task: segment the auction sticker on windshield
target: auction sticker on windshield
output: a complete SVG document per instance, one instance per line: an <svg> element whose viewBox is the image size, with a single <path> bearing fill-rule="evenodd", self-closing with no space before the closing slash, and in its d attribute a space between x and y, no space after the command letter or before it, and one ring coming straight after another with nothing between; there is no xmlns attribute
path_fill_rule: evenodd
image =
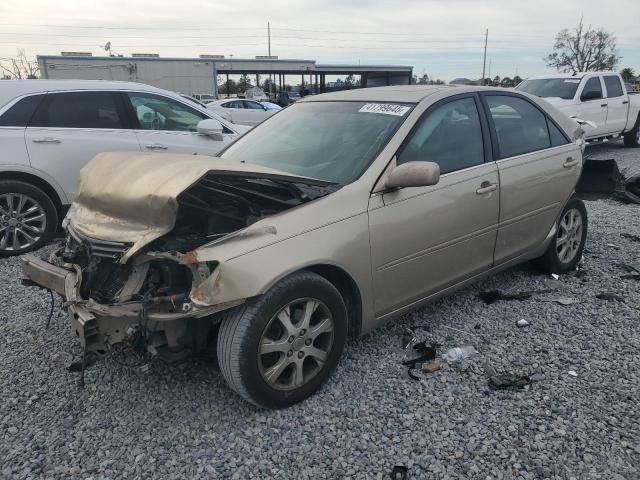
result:
<svg viewBox="0 0 640 480"><path fill-rule="evenodd" d="M366 113L374 113L390 115L399 116L404 116L412 107L397 104L375 103L371 104L366 104L360 108L359 112Z"/></svg>

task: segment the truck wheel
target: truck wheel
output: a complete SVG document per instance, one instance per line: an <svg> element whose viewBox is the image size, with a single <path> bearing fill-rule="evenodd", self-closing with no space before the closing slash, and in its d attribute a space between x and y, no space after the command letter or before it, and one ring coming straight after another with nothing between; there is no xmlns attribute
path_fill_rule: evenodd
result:
<svg viewBox="0 0 640 480"><path fill-rule="evenodd" d="M314 393L336 367L347 338L347 312L342 296L332 284L322 277L312 272L302 271L293 274L278 283L263 295L250 299L244 304L225 313L220 325L217 343L218 361L223 375L229 386L247 401L264 408L284 408L300 402Z"/></svg>
<svg viewBox="0 0 640 480"><path fill-rule="evenodd" d="M47 194L40 189L28 183L15 180L0 181L0 257L19 255L40 248L46 241L49 235L56 231L58 223L57 213L54 204Z"/></svg>
<svg viewBox="0 0 640 480"><path fill-rule="evenodd" d="M576 198L571 198L563 210L558 221L557 228L557 232L547 249L544 255L539 259L540 263L549 273L562 274L566 273L575 269L582 256L585 245L588 225L587 212L584 203L580 200Z"/></svg>
<svg viewBox="0 0 640 480"><path fill-rule="evenodd" d="M640 114L637 120L633 129L628 132L624 134L623 139L624 137L624 146L632 148L636 148L640 147Z"/></svg>

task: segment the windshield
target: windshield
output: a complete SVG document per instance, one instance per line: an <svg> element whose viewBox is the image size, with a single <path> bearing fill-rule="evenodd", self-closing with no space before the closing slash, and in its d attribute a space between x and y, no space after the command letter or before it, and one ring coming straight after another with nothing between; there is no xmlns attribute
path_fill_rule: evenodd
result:
<svg viewBox="0 0 640 480"><path fill-rule="evenodd" d="M382 149L411 110L411 106L395 104L356 102L302 102L290 106L256 127L238 140L222 153L222 158L270 167L292 174L342 184L350 183L359 177Z"/></svg>
<svg viewBox="0 0 640 480"><path fill-rule="evenodd" d="M581 80L578 78L552 78L550 79L542 79L526 80L516 87L516 89L541 97L556 97L564 99L573 99Z"/></svg>

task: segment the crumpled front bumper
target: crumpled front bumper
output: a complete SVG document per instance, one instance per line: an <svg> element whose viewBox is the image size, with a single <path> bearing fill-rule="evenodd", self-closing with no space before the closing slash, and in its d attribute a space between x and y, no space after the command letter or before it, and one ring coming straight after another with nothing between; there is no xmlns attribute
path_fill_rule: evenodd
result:
<svg viewBox="0 0 640 480"><path fill-rule="evenodd" d="M144 312L144 319L141 313L143 306L139 301L118 305L108 305L100 304L91 299L85 300L80 297L79 289L82 281L82 273L79 267L68 264L59 266L30 254L22 256L22 272L25 279L47 289L57 292L65 299L63 306L68 313L70 322L83 347L88 351L93 351L101 354L105 353L105 346L122 342L131 328L139 328L143 322L145 328L156 333L160 332L164 334L167 346L171 348L188 347L187 328L189 319L201 318L242 303L242 301L208 306L200 308L194 306L187 311L169 312Z"/></svg>

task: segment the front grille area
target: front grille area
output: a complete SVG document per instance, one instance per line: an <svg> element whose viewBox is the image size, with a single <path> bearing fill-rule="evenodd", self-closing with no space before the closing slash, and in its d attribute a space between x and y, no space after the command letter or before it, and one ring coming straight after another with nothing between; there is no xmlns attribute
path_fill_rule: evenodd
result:
<svg viewBox="0 0 640 480"><path fill-rule="evenodd" d="M113 261L118 261L123 254L133 245L129 242L120 242L100 240L83 235L76 231L69 225L67 228L69 234L80 244L87 247L89 255L107 259Z"/></svg>

